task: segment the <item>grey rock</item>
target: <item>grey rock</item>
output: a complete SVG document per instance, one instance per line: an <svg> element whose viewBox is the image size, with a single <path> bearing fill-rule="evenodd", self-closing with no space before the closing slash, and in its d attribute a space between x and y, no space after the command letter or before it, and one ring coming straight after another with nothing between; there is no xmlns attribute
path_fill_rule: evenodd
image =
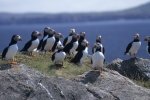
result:
<svg viewBox="0 0 150 100"><path fill-rule="evenodd" d="M7 65L0 65L0 100L150 100L150 90L136 85L129 79L121 75L117 72L106 69L102 72L103 77L101 77L99 71L91 71L87 72L82 75L78 76L75 78L70 80L59 77L49 77L45 75L44 75L37 71L28 67L28 66L22 64L20 65L13 66Z"/></svg>
<svg viewBox="0 0 150 100"><path fill-rule="evenodd" d="M107 66L107 68L118 71L119 73L132 79L141 80L147 81L150 80L150 60L146 59L138 58L130 58L132 59L122 61L120 60L116 60L112 62L112 63Z"/></svg>
<svg viewBox="0 0 150 100"><path fill-rule="evenodd" d="M137 85L129 79L119 74L118 72L106 69L105 70L101 75L100 75L99 71L91 71L87 72L84 74L74 79L76 81L85 84L85 85L90 92L100 100L150 100L150 89L148 89L141 87ZM95 79L91 80L94 76L95 76Z"/></svg>

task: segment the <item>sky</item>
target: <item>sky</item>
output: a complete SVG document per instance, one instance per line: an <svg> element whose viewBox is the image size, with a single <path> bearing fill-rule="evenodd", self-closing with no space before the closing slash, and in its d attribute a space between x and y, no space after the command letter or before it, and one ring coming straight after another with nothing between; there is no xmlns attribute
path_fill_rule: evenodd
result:
<svg viewBox="0 0 150 100"><path fill-rule="evenodd" d="M130 8L135 7L139 5L144 4L148 2L150 2L150 0L0 0L0 12L4 12L19 13L37 12L41 13L61 13L68 12L66 13L83 12L99 12L112 11L116 11Z"/></svg>

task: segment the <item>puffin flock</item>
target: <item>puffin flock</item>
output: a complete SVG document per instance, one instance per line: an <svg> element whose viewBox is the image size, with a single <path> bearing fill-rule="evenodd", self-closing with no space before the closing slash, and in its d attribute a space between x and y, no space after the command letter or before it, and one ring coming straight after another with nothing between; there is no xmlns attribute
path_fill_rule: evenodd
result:
<svg viewBox="0 0 150 100"><path fill-rule="evenodd" d="M63 36L61 33L57 32L53 29L49 27L45 27L43 33L41 33L38 31L33 31L31 35L31 39L27 42L21 50L20 52L30 54L28 55L33 55L33 52L42 52L46 53L47 52L51 52L53 53L51 57L51 59L55 65L59 65L63 66L63 63L66 57L70 57L70 62L73 63L82 65L84 61L86 58L90 58L92 66L92 68L98 70L102 71L103 65L104 67L105 58L104 53L105 55L105 49L102 44L102 37L97 35L96 40L92 48L92 55L89 55L88 50L89 43L86 38L86 34L85 32L81 32L78 34L77 34L75 29L70 29L69 34L64 40L63 43L60 41ZM21 41L21 36L14 34L16 35L13 35L9 44L3 51L2 54L2 59L5 60L10 60L12 65L17 63L14 61L14 57L18 51L17 41ZM136 55L141 45L140 36L137 32L133 37L133 41L128 44L124 54L127 55L128 55L132 58L136 57ZM144 40L148 43L147 47L147 51L149 55L150 53L150 36L146 36ZM40 40L39 41L39 36L42 36L43 34L43 38Z"/></svg>

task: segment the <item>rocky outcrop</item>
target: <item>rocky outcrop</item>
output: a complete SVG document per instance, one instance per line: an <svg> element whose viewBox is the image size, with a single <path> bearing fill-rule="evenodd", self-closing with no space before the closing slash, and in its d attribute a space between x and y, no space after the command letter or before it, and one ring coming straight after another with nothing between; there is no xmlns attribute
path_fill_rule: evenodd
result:
<svg viewBox="0 0 150 100"><path fill-rule="evenodd" d="M146 80L144 81L150 80L150 60L146 59L138 58L130 58L132 59L122 61L121 59L114 60L112 63L107 66L107 68L118 71L119 73L132 79L141 80Z"/></svg>
<svg viewBox="0 0 150 100"><path fill-rule="evenodd" d="M132 81L125 77L121 75L117 72L108 70L103 71L102 75L101 77L99 71L90 71L83 74L71 80L66 79L58 77L48 77L44 75L39 72L27 67L27 66L22 64L20 65L13 66L7 65L0 65L0 100L134 100L149 100L150 98L150 90L136 85Z"/></svg>

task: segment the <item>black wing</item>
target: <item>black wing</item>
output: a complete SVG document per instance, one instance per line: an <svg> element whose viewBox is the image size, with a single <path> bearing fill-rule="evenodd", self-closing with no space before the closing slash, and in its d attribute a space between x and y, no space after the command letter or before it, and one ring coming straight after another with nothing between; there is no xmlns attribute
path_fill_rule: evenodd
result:
<svg viewBox="0 0 150 100"><path fill-rule="evenodd" d="M54 61L56 52L54 53L53 54L51 58L52 61Z"/></svg>
<svg viewBox="0 0 150 100"><path fill-rule="evenodd" d="M4 59L8 50L9 46L5 48L2 53L2 59Z"/></svg>
<svg viewBox="0 0 150 100"><path fill-rule="evenodd" d="M28 49L32 44L32 40L31 40L27 42L21 51L27 51Z"/></svg>
<svg viewBox="0 0 150 100"><path fill-rule="evenodd" d="M68 37L66 37L63 42L64 47L65 46L68 40Z"/></svg>
<svg viewBox="0 0 150 100"><path fill-rule="evenodd" d="M148 47L148 52L150 55L150 47Z"/></svg>
<svg viewBox="0 0 150 100"><path fill-rule="evenodd" d="M92 54L94 54L94 51L95 47L92 47Z"/></svg>
<svg viewBox="0 0 150 100"><path fill-rule="evenodd" d="M70 50L73 46L73 43L70 43L66 45L63 50L64 52L69 54Z"/></svg>
<svg viewBox="0 0 150 100"><path fill-rule="evenodd" d="M82 59L83 53L82 52L78 52L75 56L71 61L71 62L76 63L80 62L81 57Z"/></svg>
<svg viewBox="0 0 150 100"><path fill-rule="evenodd" d="M42 44L41 51L43 51L47 41L47 40L48 39L44 40Z"/></svg>
<svg viewBox="0 0 150 100"><path fill-rule="evenodd" d="M37 50L40 50L42 46L43 42L43 39L41 39L39 44L37 48Z"/></svg>
<svg viewBox="0 0 150 100"><path fill-rule="evenodd" d="M128 45L124 54L127 54L132 46L133 41L132 43L131 41Z"/></svg>
<svg viewBox="0 0 150 100"><path fill-rule="evenodd" d="M105 54L105 48L103 46L103 54Z"/></svg>

